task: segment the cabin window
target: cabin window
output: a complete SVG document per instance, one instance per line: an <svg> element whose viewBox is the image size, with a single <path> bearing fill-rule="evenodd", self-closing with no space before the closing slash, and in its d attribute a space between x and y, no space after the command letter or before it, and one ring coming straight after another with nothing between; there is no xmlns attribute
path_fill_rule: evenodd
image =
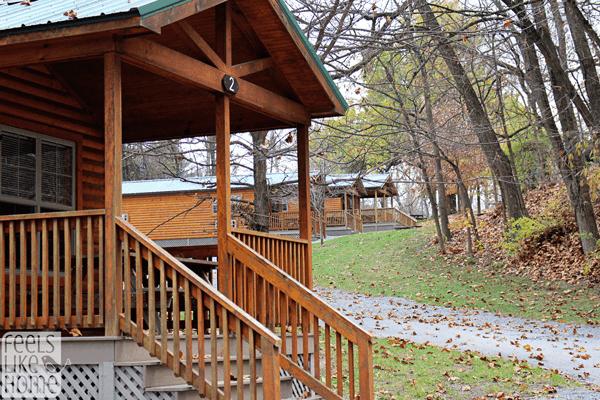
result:
<svg viewBox="0 0 600 400"><path fill-rule="evenodd" d="M231 195L230 197L232 207L236 201L237 200L241 200L243 196L239 195ZM217 199L214 199L212 203L212 214L217 214L218 210L217 203Z"/></svg>
<svg viewBox="0 0 600 400"><path fill-rule="evenodd" d="M233 228L237 228L237 220L233 219L231 221L231 227ZM214 224L215 229L218 229L218 221L215 221L215 226Z"/></svg>
<svg viewBox="0 0 600 400"><path fill-rule="evenodd" d="M75 180L74 143L16 129L0 126L0 214L4 215L74 210L75 206Z"/></svg>
<svg viewBox="0 0 600 400"><path fill-rule="evenodd" d="M271 205L271 213L287 212L289 208L288 207L289 202L287 198L280 198L276 200L272 200Z"/></svg>

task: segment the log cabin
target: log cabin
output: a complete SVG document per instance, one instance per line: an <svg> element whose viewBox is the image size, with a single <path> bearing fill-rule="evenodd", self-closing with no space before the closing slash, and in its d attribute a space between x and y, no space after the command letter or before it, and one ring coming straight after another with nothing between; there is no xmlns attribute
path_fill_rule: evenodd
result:
<svg viewBox="0 0 600 400"><path fill-rule="evenodd" d="M217 215L218 207L215 176L129 181L123 182L122 217L160 245L175 247L197 244L216 244L218 225ZM391 177L386 174L361 175L357 174L329 175L322 177L317 172L311 172L311 181L319 183L326 193L323 203L322 224L329 229L328 235L339 233L346 234L363 231L363 224L378 224L381 231L384 224L392 228L397 224L409 227L417 225L415 220L387 202L397 192ZM291 173L267 173L267 181L273 192L270 201L269 227L272 232L297 237L299 227L298 174ZM230 182L232 215L231 228L244 230L250 228L255 215L253 207L254 195L253 187L254 179L252 175L231 175ZM319 233L319 213L313 208L311 214L313 233ZM361 199L371 198L371 207L363 206Z"/></svg>
<svg viewBox="0 0 600 400"><path fill-rule="evenodd" d="M47 0L5 1L0 2L0 298L0 334L15 331L62 331L61 384L59 399L208 399L252 398L277 399L311 395L327 399L373 399L372 337L312 292L311 236L308 143L311 119L342 116L348 106L282 0ZM122 143L215 135L217 152L217 245L174 249L160 246L122 217ZM231 229L230 139L235 133L278 128L295 128L297 144L299 235L298 239ZM217 279L214 283L202 272L215 266L205 258L216 257ZM4 397L16 387L3 385Z"/></svg>

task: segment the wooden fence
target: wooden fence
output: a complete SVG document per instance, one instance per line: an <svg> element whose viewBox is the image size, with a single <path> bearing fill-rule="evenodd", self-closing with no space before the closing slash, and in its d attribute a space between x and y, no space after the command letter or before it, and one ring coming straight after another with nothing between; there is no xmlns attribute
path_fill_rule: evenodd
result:
<svg viewBox="0 0 600 400"><path fill-rule="evenodd" d="M104 326L104 210L81 211L4 216L0 219L0 328L5 329L37 329L100 328Z"/></svg>

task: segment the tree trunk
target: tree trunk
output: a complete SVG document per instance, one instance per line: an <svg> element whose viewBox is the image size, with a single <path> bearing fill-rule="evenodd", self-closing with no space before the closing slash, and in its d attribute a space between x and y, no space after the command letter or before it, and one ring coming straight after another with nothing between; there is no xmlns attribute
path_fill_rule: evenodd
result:
<svg viewBox="0 0 600 400"><path fill-rule="evenodd" d="M267 163L264 147L268 131L257 131L251 133L253 142L253 165L254 187L254 216L252 229L261 232L269 232L269 215L270 211L269 202L269 190L266 177Z"/></svg>
<svg viewBox="0 0 600 400"><path fill-rule="evenodd" d="M417 4L421 12L425 25L433 34L438 33L435 37L439 44L438 49L454 79L456 85L467 106L470 119L490 168L500 178L499 183L501 191L507 210L509 219L518 219L528 215L520 186L512 172L509 159L500 146L497 136L481 103L451 43L446 36L440 36L443 32L429 5L423 0L419 0Z"/></svg>
<svg viewBox="0 0 600 400"><path fill-rule="evenodd" d="M420 167L422 176L426 186L426 190L432 207L432 212L436 228L436 232L441 252L445 253L445 242L448 237L443 232L441 228L440 219L438 214L438 210L437 203L435 196L435 192L431 183L429 176L427 172L426 166L422 152L419 150L420 146L417 137L412 133L410 133L412 137L413 142L413 146L419 157L419 167ZM442 198L443 202L445 202L445 198Z"/></svg>
<svg viewBox="0 0 600 400"><path fill-rule="evenodd" d="M415 48L414 52L421 65L421 73L423 80L423 91L426 109L427 121L429 129L428 135L433 145L434 162L435 170L435 179L437 182L437 190L441 200L433 202L438 204L439 215L442 233L447 241L451 240L452 236L449 226L448 209L446 202L446 193L441 163L440 153L437 139L437 135L435 121L433 114L431 98L429 88L429 77L427 69L426 61L420 51ZM436 209L435 215L438 214ZM434 194L435 197L435 189Z"/></svg>
<svg viewBox="0 0 600 400"><path fill-rule="evenodd" d="M581 157L574 157L574 163L570 164L568 160L569 153L568 148L563 141L554 120L553 112L548 98L540 68L538 56L528 35L522 34L519 44L524 60L527 77L542 117L542 122L553 150L555 161L567 190L569 199L578 224L582 248L585 254L594 250L599 236L591 201L589 187L584 179L582 172ZM568 116L563 111L561 123L565 124L565 128L569 127ZM555 93L559 100L564 98L563 92ZM572 134L566 131L565 138L572 138Z"/></svg>
<svg viewBox="0 0 600 400"><path fill-rule="evenodd" d="M594 58L591 52L582 21L578 18L578 14L576 10L577 4L572 0L564 0L565 11L573 40L574 47L579 58L583 79L591 110L600 111L600 83L596 69ZM596 125L596 130L599 128ZM598 133L595 133L596 138Z"/></svg>
<svg viewBox="0 0 600 400"><path fill-rule="evenodd" d="M206 139L207 162L208 166L208 172L207 170L209 176L216 176L216 136L207 136Z"/></svg>
<svg viewBox="0 0 600 400"><path fill-rule="evenodd" d="M530 20L526 9L522 1L516 3L512 0L503 0L501 1L514 12L519 20L519 24L523 32L537 47L544 57L548 69L554 71L554 85L560 87L564 95L568 96L576 107L588 127L593 130L595 126L599 126L597 122L600 117L597 113L592 113L583 100L570 80L566 72L562 67L560 58L549 31L543 27L539 29ZM534 13L539 12L542 8L534 4Z"/></svg>

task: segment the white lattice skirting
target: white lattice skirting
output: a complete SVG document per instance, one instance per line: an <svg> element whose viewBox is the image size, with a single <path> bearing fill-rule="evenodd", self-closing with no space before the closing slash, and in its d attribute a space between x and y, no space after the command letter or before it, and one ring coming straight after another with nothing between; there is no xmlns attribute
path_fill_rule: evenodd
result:
<svg viewBox="0 0 600 400"><path fill-rule="evenodd" d="M111 362L98 365L67 365L61 372L61 392L58 397L59 400L104 400L108 399L123 400L174 400L176 395L172 392L144 392L144 366L115 366ZM0 380L0 391L3 386Z"/></svg>

